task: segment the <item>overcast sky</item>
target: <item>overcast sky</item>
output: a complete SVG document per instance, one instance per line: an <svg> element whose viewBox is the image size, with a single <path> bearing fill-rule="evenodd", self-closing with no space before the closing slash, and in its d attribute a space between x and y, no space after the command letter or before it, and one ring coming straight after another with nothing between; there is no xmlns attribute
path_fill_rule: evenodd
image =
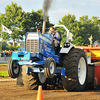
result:
<svg viewBox="0 0 100 100"><path fill-rule="evenodd" d="M100 17L100 0L53 0L52 7L50 9L48 14L50 18L50 20L52 23L57 24L60 19L66 14L67 15L68 13L73 14L75 15L77 20L80 19L78 18L84 15L88 15L90 19L92 16L96 16ZM1 13L5 13L5 8L7 5L11 5L11 1L14 1L12 2L19 4L17 5L21 5L22 9L26 12L31 12L33 8L34 11L38 11L36 10L44 8L43 7L43 0L0 0L0 11Z"/></svg>

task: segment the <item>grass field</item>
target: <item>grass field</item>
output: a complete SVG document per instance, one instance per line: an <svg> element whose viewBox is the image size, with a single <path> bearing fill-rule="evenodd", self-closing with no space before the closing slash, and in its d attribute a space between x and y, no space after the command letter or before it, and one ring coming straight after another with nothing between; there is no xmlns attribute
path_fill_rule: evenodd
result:
<svg viewBox="0 0 100 100"><path fill-rule="evenodd" d="M8 71L0 71L0 76L6 77L9 76Z"/></svg>
<svg viewBox="0 0 100 100"><path fill-rule="evenodd" d="M7 65L7 63L0 63L0 65Z"/></svg>
<svg viewBox="0 0 100 100"><path fill-rule="evenodd" d="M0 76L6 77L9 76L8 71L0 71ZM7 65L7 63L0 63L0 66L5 65Z"/></svg>

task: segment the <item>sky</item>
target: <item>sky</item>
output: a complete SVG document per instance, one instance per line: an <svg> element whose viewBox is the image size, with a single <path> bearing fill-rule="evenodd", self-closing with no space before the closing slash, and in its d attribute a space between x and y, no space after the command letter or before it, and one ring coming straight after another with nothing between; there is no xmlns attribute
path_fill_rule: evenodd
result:
<svg viewBox="0 0 100 100"><path fill-rule="evenodd" d="M79 20L79 16L80 17L84 15L88 15L90 19L92 16L96 16L100 17L100 0L51 0L53 1L50 9L49 10L48 15L51 23L56 24L58 24L58 21L62 19L62 17L68 14L68 13L73 14L76 16L76 20ZM0 11L1 13L5 13L5 8L7 5L11 5L11 1L13 1L13 2L18 4L16 5L20 5L25 12L31 12L33 8L34 11L37 11L39 9L43 9L43 1L45 0L0 0Z"/></svg>

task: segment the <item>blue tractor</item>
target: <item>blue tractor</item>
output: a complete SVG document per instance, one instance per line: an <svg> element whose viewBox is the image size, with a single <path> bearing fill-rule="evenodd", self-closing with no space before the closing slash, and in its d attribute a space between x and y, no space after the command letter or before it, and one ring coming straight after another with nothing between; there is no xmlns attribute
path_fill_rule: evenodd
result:
<svg viewBox="0 0 100 100"><path fill-rule="evenodd" d="M25 85L23 86L27 89L37 89L38 85L42 85L43 89L46 89L47 85L50 84L54 85L55 88L57 82L62 84L62 86L63 88L68 90L69 91L80 91L85 89L87 81L87 61L86 56L83 50L75 48L69 41L69 35L70 33L68 29L63 25L56 25L53 27L63 27L67 32L66 40L64 44L60 49L56 49L57 45L56 39L53 46L51 44L53 40L51 34L43 34L39 32L28 32L26 33L25 44L25 51L16 51L12 53L12 56L8 63L8 70L9 76L13 78L17 78L17 84L20 85Z"/></svg>

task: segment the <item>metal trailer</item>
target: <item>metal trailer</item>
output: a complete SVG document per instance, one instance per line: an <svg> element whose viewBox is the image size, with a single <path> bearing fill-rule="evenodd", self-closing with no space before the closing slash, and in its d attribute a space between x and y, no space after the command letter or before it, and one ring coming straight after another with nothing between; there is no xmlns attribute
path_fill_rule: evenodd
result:
<svg viewBox="0 0 100 100"><path fill-rule="evenodd" d="M87 89L100 89L100 47L82 47L82 48L86 54L87 56L88 70L88 74L87 85Z"/></svg>
<svg viewBox="0 0 100 100"><path fill-rule="evenodd" d="M48 85L53 85L54 88L57 84L56 83L64 85L62 86L65 90L66 89L69 91L81 91L85 90L87 82L87 68L88 70L87 61L86 55L84 51L84 50L76 48L69 42L69 30L63 25L56 25L53 27L63 27L67 32L66 40L63 46L58 50L56 48L57 44L55 39L54 47L53 48L51 44L53 39L52 38L50 34L43 34L39 32L28 32L26 33L25 42L25 51L17 51L12 53L12 56L8 63L8 70L9 76L13 78L17 78L17 84L20 85L24 85L26 89L37 89L38 85L42 85L43 89L46 89Z"/></svg>

